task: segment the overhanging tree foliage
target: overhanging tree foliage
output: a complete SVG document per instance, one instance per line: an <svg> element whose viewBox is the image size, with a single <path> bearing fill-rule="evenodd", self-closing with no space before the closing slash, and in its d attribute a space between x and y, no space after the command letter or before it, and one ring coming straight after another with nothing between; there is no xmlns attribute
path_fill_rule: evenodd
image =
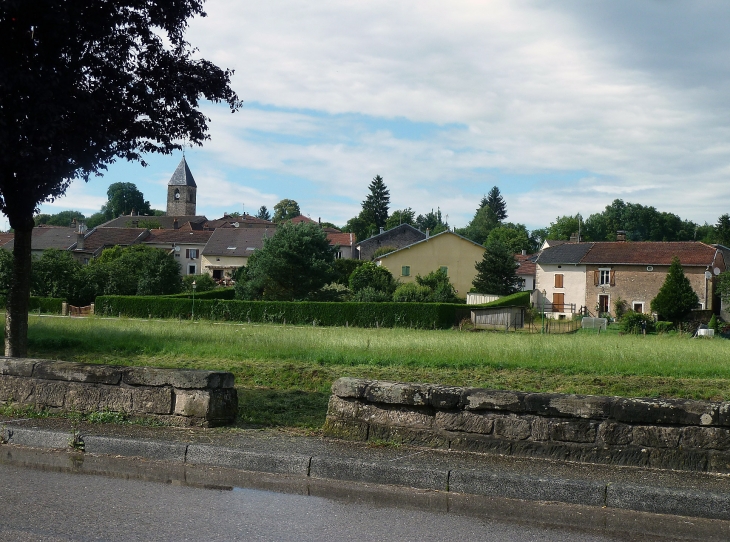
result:
<svg viewBox="0 0 730 542"><path fill-rule="evenodd" d="M676 255L672 260L667 276L657 295L651 302L651 310L657 313L661 319L665 319L676 323L683 320L699 302L699 298L692 288L690 283L685 275L679 259Z"/></svg>
<svg viewBox="0 0 730 542"><path fill-rule="evenodd" d="M7 300L5 331L5 355L25 356L27 352L27 317L30 286L31 244L34 213L40 204L62 196L74 178L87 180L116 159L141 160L141 152L169 153L180 148L183 140L200 145L207 137L207 118L198 109L200 97L216 102L225 101L233 111L241 105L230 85L231 72L223 70L208 61L194 57L194 49L183 39L189 18L204 14L201 0L118 0L110 3L93 0L4 0L0 5L0 208L15 231L13 280Z"/></svg>

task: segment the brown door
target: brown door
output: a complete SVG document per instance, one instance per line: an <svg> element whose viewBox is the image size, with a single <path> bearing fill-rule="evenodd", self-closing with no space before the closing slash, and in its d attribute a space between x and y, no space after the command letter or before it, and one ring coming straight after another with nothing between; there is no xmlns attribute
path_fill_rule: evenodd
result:
<svg viewBox="0 0 730 542"><path fill-rule="evenodd" d="M553 312L565 312L564 307L564 293L553 293Z"/></svg>
<svg viewBox="0 0 730 542"><path fill-rule="evenodd" d="M609 296L607 295L599 295L599 314L606 313L610 312L609 311Z"/></svg>

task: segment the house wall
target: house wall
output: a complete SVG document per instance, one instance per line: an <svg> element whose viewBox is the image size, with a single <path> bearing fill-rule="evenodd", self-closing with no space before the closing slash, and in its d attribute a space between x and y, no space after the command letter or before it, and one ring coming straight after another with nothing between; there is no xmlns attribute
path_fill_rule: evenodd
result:
<svg viewBox="0 0 730 542"><path fill-rule="evenodd" d="M235 269L246 265L249 257L218 256L209 255L201 257L201 272L206 273L213 276L213 270L217 269L224 268L224 276L231 277Z"/></svg>
<svg viewBox="0 0 730 542"><path fill-rule="evenodd" d="M535 287L535 276L531 275L522 275L517 273L518 278L522 279L524 281L524 285L521 287L521 291L532 291Z"/></svg>
<svg viewBox="0 0 730 542"><path fill-rule="evenodd" d="M205 272L202 266L202 254L205 244L157 243L144 243L149 246L164 250L172 251L175 261L180 264L180 272L182 276L193 274L201 274ZM198 258L186 258L187 249L198 249ZM190 274L190 265L195 265L195 272ZM173 245L179 246L181 250L175 251Z"/></svg>
<svg viewBox="0 0 730 542"><path fill-rule="evenodd" d="M585 304L586 294L586 266L569 264L537 264L535 289L541 292L545 290L547 316L554 318L566 317L570 318L573 314L570 310L570 305L574 303L576 312ZM552 312L551 307L554 293L564 293L565 310L560 312ZM563 288L555 288L555 274L563 274Z"/></svg>
<svg viewBox="0 0 730 542"><path fill-rule="evenodd" d="M471 289L476 273L475 264L483 258L484 248L449 232L445 232L377 260L392 273L395 279L403 283L414 282L417 274L423 276L444 266L448 268L447 274L459 297L466 297L467 292ZM402 266L410 266L410 276L402 276Z"/></svg>
<svg viewBox="0 0 730 542"><path fill-rule="evenodd" d="M598 296L602 294L609 295L609 311L612 316L616 316L614 303L619 297L626 302L626 309L633 309L635 303L643 303L643 313L651 314L650 303L657 295L666 278L669 269L668 265L654 265L652 271L647 271L647 265L586 265L585 288L586 292L585 303L589 311L594 312L598 301ZM706 282L704 266L683 267L684 272L703 307L709 310L713 308L714 279ZM608 268L615 270L615 285L595 286L594 281L594 271Z"/></svg>

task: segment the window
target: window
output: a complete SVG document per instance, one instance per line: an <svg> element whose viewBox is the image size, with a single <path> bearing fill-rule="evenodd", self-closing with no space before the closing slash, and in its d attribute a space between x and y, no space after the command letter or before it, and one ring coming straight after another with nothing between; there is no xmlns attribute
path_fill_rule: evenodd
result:
<svg viewBox="0 0 730 542"><path fill-rule="evenodd" d="M555 274L555 278L554 285L555 288L563 288L563 281L564 275L562 274Z"/></svg>
<svg viewBox="0 0 730 542"><path fill-rule="evenodd" d="M446 266L441 266L440 269L444 274L448 276L448 267Z"/></svg>
<svg viewBox="0 0 730 542"><path fill-rule="evenodd" d="M602 268L594 271L594 286L615 286L615 271L608 268Z"/></svg>
<svg viewBox="0 0 730 542"><path fill-rule="evenodd" d="M643 313L644 311L644 303L642 302L634 302L632 305L632 310L637 313Z"/></svg>
<svg viewBox="0 0 730 542"><path fill-rule="evenodd" d="M199 256L199 249L186 249L186 258L191 259L197 259Z"/></svg>
<svg viewBox="0 0 730 542"><path fill-rule="evenodd" d="M196 273L196 266L195 264L192 264L188 265L188 274L191 275L195 275Z"/></svg>
<svg viewBox="0 0 730 542"><path fill-rule="evenodd" d="M334 254L335 259L341 259L342 257L342 251L336 251Z"/></svg>
<svg viewBox="0 0 730 542"><path fill-rule="evenodd" d="M410 276L410 266L402 266L402 270L401 275L404 276Z"/></svg>

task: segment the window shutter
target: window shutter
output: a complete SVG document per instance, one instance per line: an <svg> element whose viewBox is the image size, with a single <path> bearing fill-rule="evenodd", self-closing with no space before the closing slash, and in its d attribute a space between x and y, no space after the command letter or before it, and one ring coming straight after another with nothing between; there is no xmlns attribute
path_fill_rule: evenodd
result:
<svg viewBox="0 0 730 542"><path fill-rule="evenodd" d="M598 286L599 285L600 273L598 270L595 270L594 273L594 286Z"/></svg>
<svg viewBox="0 0 730 542"><path fill-rule="evenodd" d="M554 287L557 288L563 288L563 274L556 274L555 276Z"/></svg>
<svg viewBox="0 0 730 542"><path fill-rule="evenodd" d="M186 249L186 258L190 259L190 249Z"/></svg>
<svg viewBox="0 0 730 542"><path fill-rule="evenodd" d="M615 271L611 270L610 273L610 284L611 286L615 286Z"/></svg>

